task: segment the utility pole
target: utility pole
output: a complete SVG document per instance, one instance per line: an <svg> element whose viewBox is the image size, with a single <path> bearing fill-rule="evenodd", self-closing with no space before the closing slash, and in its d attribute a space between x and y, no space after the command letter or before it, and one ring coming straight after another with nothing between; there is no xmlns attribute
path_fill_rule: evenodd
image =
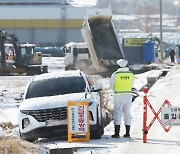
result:
<svg viewBox="0 0 180 154"><path fill-rule="evenodd" d="M65 4L61 5L61 26L62 24L61 29L62 29L61 33L62 31L61 37L62 35L61 39L61 43L64 44L66 43L66 27L67 29L66 25L66 21L67 23L66 18L66 12L67 14L66 10L67 12L66 5L68 4Z"/></svg>
<svg viewBox="0 0 180 154"><path fill-rule="evenodd" d="M160 0L160 60L163 61L163 43L162 30L162 0Z"/></svg>
<svg viewBox="0 0 180 154"><path fill-rule="evenodd" d="M177 5L180 3L178 1L174 1L174 3L173 3L175 7L175 13L174 17L175 21L175 32L174 30L175 34L175 40L174 41L176 46L177 44L177 23L178 19L177 14Z"/></svg>

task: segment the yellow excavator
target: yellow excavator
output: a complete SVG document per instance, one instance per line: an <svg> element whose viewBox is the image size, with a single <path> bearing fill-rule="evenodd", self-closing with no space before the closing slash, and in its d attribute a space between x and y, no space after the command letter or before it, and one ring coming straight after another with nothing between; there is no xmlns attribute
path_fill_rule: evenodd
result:
<svg viewBox="0 0 180 154"><path fill-rule="evenodd" d="M7 33L7 32L0 30L0 75L6 75L21 74L32 75L46 73L48 72L48 68L47 65L42 65L42 56L40 52L36 52L35 50L36 44L19 44L18 40L15 35Z"/></svg>

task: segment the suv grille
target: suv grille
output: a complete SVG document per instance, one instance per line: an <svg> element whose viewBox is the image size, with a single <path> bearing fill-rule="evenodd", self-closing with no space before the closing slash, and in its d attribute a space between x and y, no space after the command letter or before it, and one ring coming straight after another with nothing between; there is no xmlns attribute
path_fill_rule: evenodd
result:
<svg viewBox="0 0 180 154"><path fill-rule="evenodd" d="M67 107L62 107L60 108L45 109L39 110L21 110L22 113L27 114L32 116L39 122L45 122L47 120L63 120L67 119Z"/></svg>

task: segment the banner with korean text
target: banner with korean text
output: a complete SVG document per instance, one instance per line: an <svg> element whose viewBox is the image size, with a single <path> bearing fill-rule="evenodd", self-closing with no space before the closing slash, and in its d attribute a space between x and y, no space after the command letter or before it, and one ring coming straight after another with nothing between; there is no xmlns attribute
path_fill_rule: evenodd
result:
<svg viewBox="0 0 180 154"><path fill-rule="evenodd" d="M67 118L68 116L68 142L88 142L90 140L89 123L89 115L88 102L68 102L68 109L67 107L68 112L66 113L68 113Z"/></svg>

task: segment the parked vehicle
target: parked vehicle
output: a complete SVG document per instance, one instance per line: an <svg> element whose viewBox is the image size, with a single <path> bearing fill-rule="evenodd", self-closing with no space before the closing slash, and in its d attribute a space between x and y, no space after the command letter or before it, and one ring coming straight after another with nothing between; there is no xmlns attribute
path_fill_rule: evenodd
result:
<svg viewBox="0 0 180 154"><path fill-rule="evenodd" d="M29 82L25 91L24 98L19 108L19 114L18 118L19 128L20 134L22 138L29 141L33 141L40 137L45 138L53 137L57 137L67 135L67 102L71 101L75 102L84 101L89 101L90 129L90 134L91 138L100 138L103 133L102 116L100 105L100 97L98 93L101 89L101 87L97 85L91 85L88 80L85 74L79 70L74 70L72 71L64 71L57 73L47 73L39 75L33 77L33 79Z"/></svg>
<svg viewBox="0 0 180 154"><path fill-rule="evenodd" d="M37 52L41 52L43 57L64 57L65 55L63 51L63 47L41 47L39 46L35 48L36 53Z"/></svg>

